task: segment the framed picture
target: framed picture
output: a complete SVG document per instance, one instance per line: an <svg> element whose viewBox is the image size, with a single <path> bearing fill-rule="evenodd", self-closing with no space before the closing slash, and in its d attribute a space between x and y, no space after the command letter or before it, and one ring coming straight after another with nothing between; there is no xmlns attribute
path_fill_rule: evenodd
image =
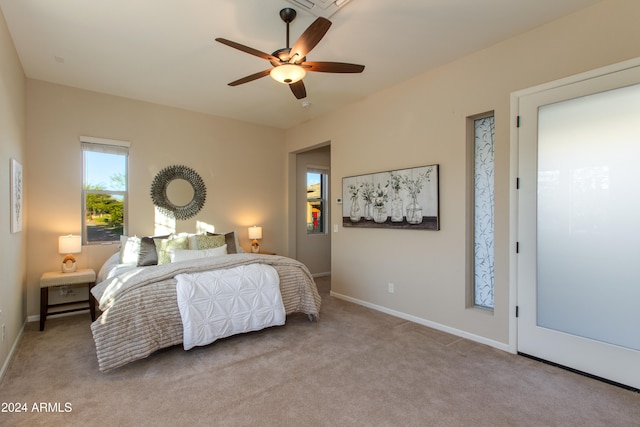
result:
<svg viewBox="0 0 640 427"><path fill-rule="evenodd" d="M23 218L22 203L23 196L22 189L23 180L22 165L15 159L11 159L10 168L10 208L11 210L10 215L11 225L10 229L11 233L16 233L22 231L22 222Z"/></svg>
<svg viewBox="0 0 640 427"><path fill-rule="evenodd" d="M365 227L439 230L439 164L348 177L343 178L343 227Z"/></svg>

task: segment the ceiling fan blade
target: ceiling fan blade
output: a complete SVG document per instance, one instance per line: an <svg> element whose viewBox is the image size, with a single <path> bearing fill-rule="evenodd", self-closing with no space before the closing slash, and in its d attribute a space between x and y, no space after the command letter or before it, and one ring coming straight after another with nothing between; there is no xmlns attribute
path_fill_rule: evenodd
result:
<svg viewBox="0 0 640 427"><path fill-rule="evenodd" d="M242 84L247 83L265 76L270 74L271 69L267 69L267 70L262 71L245 77L237 80L227 84L230 86L236 86Z"/></svg>
<svg viewBox="0 0 640 427"><path fill-rule="evenodd" d="M300 63L305 56L315 47L324 36L332 24L328 19L319 17L305 30L295 43L291 49L289 62L293 62Z"/></svg>
<svg viewBox="0 0 640 427"><path fill-rule="evenodd" d="M347 63L335 62L304 62L300 65L307 71L319 72L336 73L360 73L364 71L365 66L361 65Z"/></svg>
<svg viewBox="0 0 640 427"><path fill-rule="evenodd" d="M278 62L281 60L272 55L252 48L229 40L222 38L216 38L215 40L221 43L249 54L268 60L274 60Z"/></svg>
<svg viewBox="0 0 640 427"><path fill-rule="evenodd" d="M289 84L289 86L294 95L297 99L302 99L306 97L306 90L304 84L302 80L299 81L291 84Z"/></svg>

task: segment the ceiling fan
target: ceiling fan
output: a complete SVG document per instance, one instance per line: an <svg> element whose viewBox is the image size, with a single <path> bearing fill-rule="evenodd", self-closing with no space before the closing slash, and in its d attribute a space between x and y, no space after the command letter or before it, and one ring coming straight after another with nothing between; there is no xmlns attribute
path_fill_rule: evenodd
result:
<svg viewBox="0 0 640 427"><path fill-rule="evenodd" d="M297 14L293 8L284 8L279 12L281 19L287 24L286 41L286 47L269 54L223 38L216 38L215 40L228 46L267 60L271 63L273 67L231 82L228 86L235 86L253 81L262 77L269 75L277 81L288 85L296 98L301 99L306 98L306 90L302 80L307 71L333 73L361 73L364 69L363 65L338 62L322 62L306 61L306 56L322 39L332 24L328 19L321 17L317 18L302 34L290 49L289 44L289 25L295 18Z"/></svg>

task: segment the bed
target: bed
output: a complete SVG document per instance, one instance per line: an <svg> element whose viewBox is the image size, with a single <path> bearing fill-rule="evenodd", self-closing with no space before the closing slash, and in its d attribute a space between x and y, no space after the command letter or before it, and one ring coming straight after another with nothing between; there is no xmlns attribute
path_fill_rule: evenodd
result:
<svg viewBox="0 0 640 427"><path fill-rule="evenodd" d="M276 282L285 315L304 313L312 320L318 320L321 301L312 276L304 264L288 257L248 253L235 253L213 256L190 257L156 265L144 265L123 262L124 244L122 250L109 258L99 272L97 284L91 291L96 300L102 313L91 325L100 371L107 371L148 356L159 349L184 343L183 306L178 302L180 286L187 286L184 278L205 277L205 273L223 275L254 266L262 266L277 272ZM229 336L230 332L225 331L217 337ZM204 282L204 286L216 286ZM254 331L261 327L252 326ZM243 290L235 290L236 295ZM277 322L265 326L281 324Z"/></svg>

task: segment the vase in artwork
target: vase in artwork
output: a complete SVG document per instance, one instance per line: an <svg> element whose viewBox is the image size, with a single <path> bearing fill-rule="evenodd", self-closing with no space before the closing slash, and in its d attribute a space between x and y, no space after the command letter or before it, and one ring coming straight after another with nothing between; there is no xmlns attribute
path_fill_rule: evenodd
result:
<svg viewBox="0 0 640 427"><path fill-rule="evenodd" d="M420 204L414 199L412 202L407 205L406 210L406 219L409 224L421 224L423 220L422 212L422 208Z"/></svg>
<svg viewBox="0 0 640 427"><path fill-rule="evenodd" d="M352 203L350 209L350 218L351 222L359 222L361 218L361 209L356 199L352 199Z"/></svg>
<svg viewBox="0 0 640 427"><path fill-rule="evenodd" d="M373 218L374 222L379 223L383 223L387 221L388 216L386 207L383 205L381 206L373 206Z"/></svg>
<svg viewBox="0 0 640 427"><path fill-rule="evenodd" d="M371 202L365 202L364 211L364 219L367 220L371 220L373 219L372 212L373 208L372 207Z"/></svg>
<svg viewBox="0 0 640 427"><path fill-rule="evenodd" d="M396 191L393 199L391 201L391 222L402 222L404 218L403 205L403 201Z"/></svg>

